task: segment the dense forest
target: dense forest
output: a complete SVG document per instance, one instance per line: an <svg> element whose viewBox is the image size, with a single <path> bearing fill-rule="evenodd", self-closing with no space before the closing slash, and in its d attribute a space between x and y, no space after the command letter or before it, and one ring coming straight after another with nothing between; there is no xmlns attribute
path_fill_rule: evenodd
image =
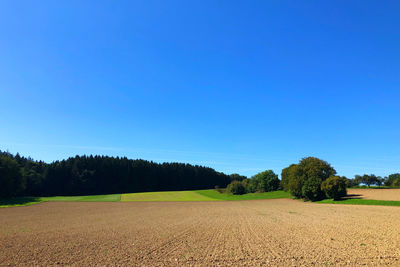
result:
<svg viewBox="0 0 400 267"><path fill-rule="evenodd" d="M30 158L21 157L19 154L13 155L7 152L0 152L0 197L31 196L76 195L105 194L115 193L175 190L189 190L214 188L216 186L225 187L237 177L218 172L211 168L195 165L179 163L159 163L143 160L132 160L125 157L91 156L77 156L60 161L56 161L49 164L42 161L36 161Z"/></svg>

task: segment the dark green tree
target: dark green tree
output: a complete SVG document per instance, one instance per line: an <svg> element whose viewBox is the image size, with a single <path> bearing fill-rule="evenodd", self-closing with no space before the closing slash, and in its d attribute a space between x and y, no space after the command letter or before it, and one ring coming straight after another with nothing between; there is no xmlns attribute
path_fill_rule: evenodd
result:
<svg viewBox="0 0 400 267"><path fill-rule="evenodd" d="M290 177L292 174L297 165L295 164L293 164L288 167L284 168L281 173L281 183L280 181L281 187L282 189L287 192L289 191L289 183Z"/></svg>
<svg viewBox="0 0 400 267"><path fill-rule="evenodd" d="M386 177L385 181L385 185L388 186L393 186L393 182L397 179L399 178L400 180L400 173L394 173L396 174L392 174L387 177Z"/></svg>
<svg viewBox="0 0 400 267"><path fill-rule="evenodd" d="M232 181L236 180L237 181L242 181L246 179L247 179L247 177L236 173L232 173L234 174L230 174L229 176L231 180Z"/></svg>
<svg viewBox="0 0 400 267"><path fill-rule="evenodd" d="M337 200L347 195L347 191L346 189L347 185L347 181L346 178L337 176L331 176L326 180L322 182L321 187L322 190L328 198L332 198L335 200Z"/></svg>
<svg viewBox="0 0 400 267"><path fill-rule="evenodd" d="M243 185L246 189L246 193L255 193L257 190L257 184L255 180L251 179L245 179L241 181Z"/></svg>
<svg viewBox="0 0 400 267"><path fill-rule="evenodd" d="M356 175L355 178L361 182L363 184L367 185L369 187L378 183L378 177L376 175L372 174L369 175L365 174L361 176L360 175Z"/></svg>
<svg viewBox="0 0 400 267"><path fill-rule="evenodd" d="M20 167L17 160L9 156L5 155L0 155L0 198L6 198L14 196L24 190L25 186L25 182L22 175Z"/></svg>
<svg viewBox="0 0 400 267"><path fill-rule="evenodd" d="M280 185L280 181L277 175L271 170L268 170L261 172L253 176L251 179L255 182L257 190L261 192L267 192L274 191L278 190Z"/></svg>
<svg viewBox="0 0 400 267"><path fill-rule="evenodd" d="M379 187L383 185L385 182L385 178L384 178L380 176L377 177L376 185L380 186Z"/></svg>
<svg viewBox="0 0 400 267"><path fill-rule="evenodd" d="M400 178L396 178L396 180L395 178L392 184L393 187L400 187Z"/></svg>
<svg viewBox="0 0 400 267"><path fill-rule="evenodd" d="M346 186L347 188L351 187L355 187L360 185L359 184L360 182L354 178L352 179L348 179L350 178L342 177L346 179Z"/></svg>
<svg viewBox="0 0 400 267"><path fill-rule="evenodd" d="M88 195L133 192L209 189L217 186L224 188L230 183L231 177L207 167L180 163L164 163L160 164L143 160L131 160L124 157L92 156L77 156L48 164L18 155L14 156L9 153L0 151L1 160L0 165L0 184L1 198L14 196Z"/></svg>
<svg viewBox="0 0 400 267"><path fill-rule="evenodd" d="M321 187L322 182L332 175L335 175L336 173L335 169L327 162L317 158L313 157L309 157L307 158L303 158L298 164L289 166L289 170L287 172L287 180L288 188L290 193L297 198L304 198L308 200L314 201L320 199L324 197Z"/></svg>
<svg viewBox="0 0 400 267"><path fill-rule="evenodd" d="M306 200L310 200L313 201L323 199L324 197L323 191L321 189L322 179L321 179L317 177L311 177L307 179L304 182L302 189L302 197L306 199Z"/></svg>

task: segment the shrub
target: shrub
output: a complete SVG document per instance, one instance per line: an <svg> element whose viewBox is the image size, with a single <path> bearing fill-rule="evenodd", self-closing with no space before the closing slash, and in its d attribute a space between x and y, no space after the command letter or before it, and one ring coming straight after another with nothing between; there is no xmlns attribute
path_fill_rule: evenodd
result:
<svg viewBox="0 0 400 267"><path fill-rule="evenodd" d="M250 179L245 179L241 181L246 190L246 193L253 193L257 191L257 186L254 180Z"/></svg>
<svg viewBox="0 0 400 267"><path fill-rule="evenodd" d="M215 189L216 191L220 193L223 193L223 189L222 189L217 185L216 184Z"/></svg>
<svg viewBox="0 0 400 267"><path fill-rule="evenodd" d="M238 181L232 181L227 187L226 191L233 194L238 195L244 194L246 193L246 189L242 182Z"/></svg>
<svg viewBox="0 0 400 267"><path fill-rule="evenodd" d="M321 188L322 190L328 198L332 198L335 200L337 200L347 195L346 184L346 179L342 177L336 176L331 176L321 184Z"/></svg>

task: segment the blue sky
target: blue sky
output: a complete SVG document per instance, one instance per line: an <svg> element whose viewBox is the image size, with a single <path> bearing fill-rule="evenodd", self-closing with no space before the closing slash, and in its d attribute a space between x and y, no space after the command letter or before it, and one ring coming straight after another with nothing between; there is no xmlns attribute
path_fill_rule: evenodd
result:
<svg viewBox="0 0 400 267"><path fill-rule="evenodd" d="M205 165L227 173L237 172L249 176L266 169L272 169L276 172L306 156L320 157L333 165L340 175L352 176L356 174L373 173L381 176L400 171L400 73L400 1L154 1L0 1L0 149L50 162L79 154L97 154L142 158L159 162L174 161Z"/></svg>

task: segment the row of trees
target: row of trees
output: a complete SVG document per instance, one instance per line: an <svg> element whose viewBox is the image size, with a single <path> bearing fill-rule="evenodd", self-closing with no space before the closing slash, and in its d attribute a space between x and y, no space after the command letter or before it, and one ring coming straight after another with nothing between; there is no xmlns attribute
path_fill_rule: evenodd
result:
<svg viewBox="0 0 400 267"><path fill-rule="evenodd" d="M234 179L228 186L226 191L233 194L241 194L259 192L264 192L275 191L280 188L280 181L277 175L271 170L266 170L255 175L249 179L245 178L246 177L241 176L242 179Z"/></svg>
<svg viewBox="0 0 400 267"><path fill-rule="evenodd" d="M356 175L353 179L348 179L348 186L351 187L358 186L362 184L367 186L370 187L371 185L380 186L384 185L387 186L396 187L400 187L400 173L396 173L390 175L386 177L383 177L377 176L373 174Z"/></svg>
<svg viewBox="0 0 400 267"><path fill-rule="evenodd" d="M235 176L231 176L218 172L211 168L195 165L176 163L164 163L160 164L144 160L131 160L124 157L90 156L77 156L66 160L58 161L49 164L20 156L0 151L0 198L4 198L16 196L36 196L69 195L108 194L114 193L177 190L209 189L215 186L225 187L232 181L239 178Z"/></svg>

